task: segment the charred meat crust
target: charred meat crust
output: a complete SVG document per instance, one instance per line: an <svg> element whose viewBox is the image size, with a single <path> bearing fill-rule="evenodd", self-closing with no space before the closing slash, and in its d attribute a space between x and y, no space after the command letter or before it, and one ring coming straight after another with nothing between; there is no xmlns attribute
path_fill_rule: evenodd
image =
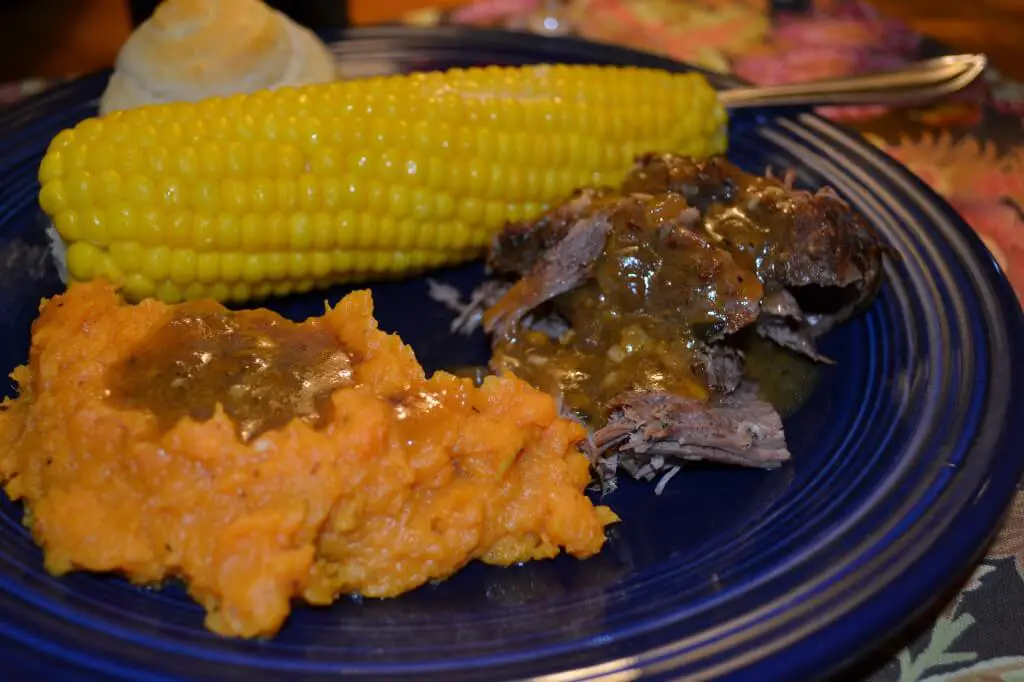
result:
<svg viewBox="0 0 1024 682"><path fill-rule="evenodd" d="M699 160L667 154L648 154L639 158L623 184L623 191L672 192L680 194L706 217L717 204L741 203L740 208L751 222L774 227L773 243L757 266L757 274L769 290L775 285L788 289L799 299L802 288L839 289L843 292L832 292L832 300L842 300L842 305L830 312L837 318L819 329L827 329L862 309L877 293L882 278L883 254L891 255L865 220L830 188L823 188L814 193L793 188L791 174L782 178L753 176L745 173L721 157Z"/></svg>
<svg viewBox="0 0 1024 682"><path fill-rule="evenodd" d="M669 154L647 154L640 157L618 191L607 187L577 190L570 199L534 221L510 224L494 238L487 265L494 274L523 276L530 272L547 253L568 235L576 221L621 197L671 192L681 195L706 221L718 206L739 202L746 217L754 223L775 226L771 245L756 264L756 274L765 285L766 295L757 325L759 334L818 362L829 361L816 351L813 339L866 308L880 287L883 271L883 255L896 255L881 242L868 224L828 187L813 193L793 188L791 174L782 178L751 176L721 157L700 160ZM771 291L780 291L789 298L783 315L772 311Z"/></svg>
<svg viewBox="0 0 1024 682"><path fill-rule="evenodd" d="M579 188L564 202L535 220L509 223L493 240L488 252L487 267L491 272L501 275L526 275L550 249L564 239L577 221L593 212L602 199L618 197L618 192L612 187Z"/></svg>
<svg viewBox="0 0 1024 682"><path fill-rule="evenodd" d="M800 307L794 296L787 289L778 289L767 294L762 301L761 312L755 324L756 331L762 337L770 340L782 347L821 363L832 364L831 360L818 352L814 344L814 338L823 330L811 322L816 318L809 318Z"/></svg>
<svg viewBox="0 0 1024 682"><path fill-rule="evenodd" d="M744 359L741 351L728 345L716 343L697 343L693 349L698 365L696 369L711 389L717 393L728 394L736 390L743 379Z"/></svg>
<svg viewBox="0 0 1024 682"><path fill-rule="evenodd" d="M674 221L690 238L681 241L703 264L689 270L696 292L707 290L710 272L731 273L733 267L754 274L763 287L748 307L742 294L750 288L718 289L730 301L716 303L727 311L732 304L737 314L720 317L728 323L695 335L691 348L695 373L714 394L709 402L656 389L622 393L607 406L607 423L594 433L590 445L592 460L604 484L613 479L617 467L646 480L684 460L704 460L749 467L772 468L789 458L780 416L743 377L743 354L722 340L745 327L787 349L822 363L832 362L816 350L816 338L866 308L879 290L883 275L883 256L893 254L854 210L828 187L813 193L793 188L791 173L781 178L749 175L721 157L699 160L667 154L650 154L640 157L620 188L583 189L533 222L511 224L494 239L487 263L491 273L520 279L483 318L496 346L540 305L551 302L557 310L568 292L600 274L593 267L615 226L615 210L657 197L673 195L688 214ZM667 240L657 248L670 249Z"/></svg>
<svg viewBox="0 0 1024 682"><path fill-rule="evenodd" d="M603 251L607 235L612 226L606 212L602 211L595 215L578 219L569 228L563 238L541 254L528 273L521 279L493 306L484 313L484 330L505 337L529 311L559 295L577 287L589 274L590 268Z"/></svg>

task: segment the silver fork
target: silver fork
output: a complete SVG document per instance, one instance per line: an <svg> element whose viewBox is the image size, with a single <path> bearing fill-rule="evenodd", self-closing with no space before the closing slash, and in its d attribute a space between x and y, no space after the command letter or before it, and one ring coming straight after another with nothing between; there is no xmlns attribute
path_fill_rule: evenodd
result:
<svg viewBox="0 0 1024 682"><path fill-rule="evenodd" d="M842 105L861 104L888 105L911 104L943 97L964 89L981 74L988 61L983 54L959 54L921 61L902 68L852 76L780 85L762 86L744 86L720 91L719 96L724 106L731 109L751 107L794 105Z"/></svg>

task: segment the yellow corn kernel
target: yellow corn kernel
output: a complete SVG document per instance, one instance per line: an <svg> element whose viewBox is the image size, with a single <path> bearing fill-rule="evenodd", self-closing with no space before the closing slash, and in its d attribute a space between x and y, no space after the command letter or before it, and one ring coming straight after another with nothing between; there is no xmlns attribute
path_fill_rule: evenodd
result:
<svg viewBox="0 0 1024 682"><path fill-rule="evenodd" d="M74 280L83 281L93 279L96 275L99 264L104 256L103 251L87 242L75 242L70 245L67 251L67 263L69 274Z"/></svg>
<svg viewBox="0 0 1024 682"><path fill-rule="evenodd" d="M298 193L295 181L290 179L279 179L276 184L276 204L279 210L287 212L291 212L297 210L298 206Z"/></svg>
<svg viewBox="0 0 1024 682"><path fill-rule="evenodd" d="M81 211L82 230L88 237L89 241L96 245L110 244L114 239L115 235L107 231L114 225L108 225L104 220L102 212L94 208L88 208Z"/></svg>
<svg viewBox="0 0 1024 682"><path fill-rule="evenodd" d="M95 277L105 279L116 285L122 285L125 279L125 273L114 261L112 257L108 254L104 254L96 265Z"/></svg>
<svg viewBox="0 0 1024 682"><path fill-rule="evenodd" d="M320 253L326 253L330 251L334 245L335 229L335 224L332 216L324 212L318 212L312 216L311 225L311 245L315 252Z"/></svg>
<svg viewBox="0 0 1024 682"><path fill-rule="evenodd" d="M275 282L286 278L288 274L288 260L286 254L279 252L274 252L263 255L264 278Z"/></svg>
<svg viewBox="0 0 1024 682"><path fill-rule="evenodd" d="M191 301L208 298L207 288L202 283L197 281L198 282L193 282L186 287L184 291L184 299Z"/></svg>
<svg viewBox="0 0 1024 682"><path fill-rule="evenodd" d="M331 273L332 263L332 258L330 253L321 251L317 251L312 254L310 260L310 271L313 276L319 278L323 278Z"/></svg>
<svg viewBox="0 0 1024 682"><path fill-rule="evenodd" d="M241 276L244 281L255 283L262 281L266 276L265 270L266 260L262 254L247 254L242 263L242 271Z"/></svg>
<svg viewBox="0 0 1024 682"><path fill-rule="evenodd" d="M272 250L277 250L286 248L290 238L288 226L288 219L283 213L274 213L267 216L266 223L264 228L266 237L267 247Z"/></svg>
<svg viewBox="0 0 1024 682"><path fill-rule="evenodd" d="M241 279L245 263L245 255L238 252L221 253L220 266L220 274L223 281L228 282L234 282Z"/></svg>
<svg viewBox="0 0 1024 682"><path fill-rule="evenodd" d="M241 220L238 216L228 213L224 213L217 216L215 222L217 235L218 247L222 249L236 249L240 247L242 240Z"/></svg>
<svg viewBox="0 0 1024 682"><path fill-rule="evenodd" d="M94 184L92 174L88 172L75 170L69 173L65 180L64 187L66 194L67 205L74 208L82 209L87 208L93 204L93 188Z"/></svg>
<svg viewBox="0 0 1024 682"><path fill-rule="evenodd" d="M272 294L273 288L273 284L268 281L263 281L253 286L251 296L253 298L258 300L267 298Z"/></svg>
<svg viewBox="0 0 1024 682"><path fill-rule="evenodd" d="M195 252L188 249L177 249L171 253L171 257L168 275L171 281L183 285L187 285L196 279L197 275L197 258Z"/></svg>
<svg viewBox="0 0 1024 682"><path fill-rule="evenodd" d="M478 225L482 224L485 212L485 201L475 198L466 198L459 202L459 204L456 215L459 220L468 225Z"/></svg>
<svg viewBox="0 0 1024 682"><path fill-rule="evenodd" d="M253 290L248 282L240 282L232 287L231 286L230 300L235 301L246 301L253 297Z"/></svg>
<svg viewBox="0 0 1024 682"><path fill-rule="evenodd" d="M203 215L194 215L193 220L192 233L194 242L193 243L196 249L202 251L210 251L216 249L218 245L218 229L216 221L211 216Z"/></svg>
<svg viewBox="0 0 1024 682"><path fill-rule="evenodd" d="M154 295L158 298L169 303L176 303L183 300L183 292L175 283L168 281L164 281L157 284Z"/></svg>
<svg viewBox="0 0 1024 682"><path fill-rule="evenodd" d="M144 255L144 249L140 244L133 242L120 242L110 245L109 252L115 263L121 270L127 273L139 273L142 268L142 263Z"/></svg>
<svg viewBox="0 0 1024 682"><path fill-rule="evenodd" d="M220 192L220 198L223 209L228 212L239 214L246 212L249 206L249 196L253 188L251 185L235 178L228 178L222 181Z"/></svg>
<svg viewBox="0 0 1024 682"><path fill-rule="evenodd" d="M69 208L66 189L60 176L52 179L45 181L41 189L39 199L41 207L45 213L56 219L58 217Z"/></svg>
<svg viewBox="0 0 1024 682"><path fill-rule="evenodd" d="M147 159L148 171L157 177L162 176L169 171L171 160L169 150L165 147L155 147L147 151ZM105 167L103 164L95 163L99 167ZM111 155L116 153L111 146Z"/></svg>
<svg viewBox="0 0 1024 682"><path fill-rule="evenodd" d="M198 282L205 283L210 283L216 281L219 276L219 268L220 254L214 253L199 253L196 259L196 277Z"/></svg>
<svg viewBox="0 0 1024 682"><path fill-rule="evenodd" d="M274 295L281 296L286 296L293 292L294 288L294 284L291 282L281 282L273 285L271 290Z"/></svg>
<svg viewBox="0 0 1024 682"><path fill-rule="evenodd" d="M77 211L70 210L68 211L63 211L54 218L54 224L59 234L64 235L64 239L73 244L86 238L83 228L85 223Z"/></svg>
<svg viewBox="0 0 1024 682"><path fill-rule="evenodd" d="M242 217L240 227L241 233L240 235L241 243L247 251L265 251L268 234L263 223L261 215L255 214L250 214Z"/></svg>
<svg viewBox="0 0 1024 682"><path fill-rule="evenodd" d="M460 223L456 223L451 226L450 231L452 235L452 249L464 250L471 245L473 236L471 230L466 226Z"/></svg>
<svg viewBox="0 0 1024 682"><path fill-rule="evenodd" d="M362 273L367 273L372 271L372 267L374 260L374 256L373 252L361 250L353 253L354 261L353 270Z"/></svg>
<svg viewBox="0 0 1024 682"><path fill-rule="evenodd" d="M295 279L303 279L309 274L309 260L307 254L294 252L289 254L288 263L289 261L289 276Z"/></svg>
<svg viewBox="0 0 1024 682"><path fill-rule="evenodd" d="M83 223L89 227L83 227L83 238L96 243L104 243L104 239L100 233L100 229L105 232L111 240L118 241L136 239L145 244L155 245L159 243L148 240L143 236L149 229L139 229L136 218L137 212L135 208L127 205L114 205L106 209L105 214L93 211L94 218L83 218ZM102 221L104 225L94 224Z"/></svg>
<svg viewBox="0 0 1024 682"><path fill-rule="evenodd" d="M50 149L54 151L58 151L67 147L78 137L75 131L70 129L66 129L57 134L51 142Z"/></svg>
<svg viewBox="0 0 1024 682"><path fill-rule="evenodd" d="M142 258L141 265L141 272L155 282L166 278L170 270L171 253L169 248L163 246L159 246L145 252Z"/></svg>
<svg viewBox="0 0 1024 682"><path fill-rule="evenodd" d="M228 301L231 290L226 282L216 282L211 285L207 291L209 297L219 301Z"/></svg>
<svg viewBox="0 0 1024 682"><path fill-rule="evenodd" d="M74 171L81 171L86 169L89 156L92 151L92 145L84 139L79 139L77 144L67 146L63 151L66 165L69 172Z"/></svg>
<svg viewBox="0 0 1024 682"><path fill-rule="evenodd" d="M220 208L220 182L213 180L203 180L192 185L190 193L191 197L190 206L197 214L212 214L218 212Z"/></svg>
<svg viewBox="0 0 1024 682"><path fill-rule="evenodd" d="M123 292L126 298L135 300L139 300L153 296L156 288L152 280L145 276L139 273L133 273L126 276L123 286Z"/></svg>
<svg viewBox="0 0 1024 682"><path fill-rule="evenodd" d="M172 162L174 170L180 177L188 179L194 178L198 175L200 166L199 156L194 146L187 146L178 150L172 156Z"/></svg>
<svg viewBox="0 0 1024 682"><path fill-rule="evenodd" d="M69 270L76 280L108 275L122 282L128 299L156 296L168 300L209 296L226 301L287 293L384 274L397 275L478 257L505 220L528 220L582 184L617 182L639 154L653 149L697 156L725 151L727 115L703 76L632 68L556 65L514 68L494 67L347 81L125 111L84 122L55 136L39 168L40 204L68 245Z"/></svg>
<svg viewBox="0 0 1024 682"><path fill-rule="evenodd" d="M147 222L160 221L162 228L166 235L165 242L168 246L182 248L192 248L196 243L196 239L193 233L193 217L191 213L179 211L172 211L162 215L157 212L151 213L147 211L143 214L142 219Z"/></svg>
<svg viewBox="0 0 1024 682"><path fill-rule="evenodd" d="M106 168L96 173L95 178L94 190L96 194L96 201L99 206L106 206L117 203L123 195L124 188L121 174L111 168Z"/></svg>
<svg viewBox="0 0 1024 682"><path fill-rule="evenodd" d="M312 245L313 238L312 231L312 224L307 214L303 213L295 213L288 219L289 247L294 251L307 251Z"/></svg>
<svg viewBox="0 0 1024 682"><path fill-rule="evenodd" d="M276 186L272 180L264 178L255 178L247 189L250 193L250 209L254 212L264 215L274 210L276 197Z"/></svg>

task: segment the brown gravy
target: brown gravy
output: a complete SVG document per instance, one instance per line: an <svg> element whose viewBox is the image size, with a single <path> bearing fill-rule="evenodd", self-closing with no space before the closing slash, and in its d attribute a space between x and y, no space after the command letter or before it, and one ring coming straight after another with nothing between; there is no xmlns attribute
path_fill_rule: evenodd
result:
<svg viewBox="0 0 1024 682"><path fill-rule="evenodd" d="M331 331L316 321L296 324L268 310L227 311L209 302L194 302L175 307L172 316L142 344L108 370L109 399L122 408L148 410L158 418L161 428L169 428L186 416L200 422L212 417L218 403L235 424L239 436L244 442L298 418L318 427L330 420L331 392L352 383L352 360Z"/></svg>
<svg viewBox="0 0 1024 682"><path fill-rule="evenodd" d="M580 352L569 343L561 343L535 331L518 335L512 344L501 344L496 357L496 366L512 372L535 387L561 397L563 406L585 420L592 428L604 424L607 404L624 391L662 390L703 400L708 399L711 393L693 367L693 357L683 338L672 342L645 337L647 348L635 342L618 345L611 356ZM806 403L818 384L820 365L750 333L739 344L745 355L744 376L756 382L760 394L784 417L791 415ZM637 337L637 329L627 336ZM626 354L621 351L622 346L630 350Z"/></svg>
<svg viewBox="0 0 1024 682"><path fill-rule="evenodd" d="M745 325L763 295L763 287L753 271L736 263L730 254L715 247L695 233L685 217L690 209L679 194L642 195L620 203L609 219L612 225L603 250L586 281L553 301L554 307L572 330L556 340L535 331L520 330L496 344L493 364L562 399L563 405L595 425L600 423L613 400L627 391L663 391L707 401L711 394L693 349L706 338L725 335Z"/></svg>
<svg viewBox="0 0 1024 682"><path fill-rule="evenodd" d="M744 375L755 382L762 397L774 407L782 417L789 417L806 403L819 383L821 366L810 359L798 355L754 334L750 334L744 341L742 345L745 355Z"/></svg>

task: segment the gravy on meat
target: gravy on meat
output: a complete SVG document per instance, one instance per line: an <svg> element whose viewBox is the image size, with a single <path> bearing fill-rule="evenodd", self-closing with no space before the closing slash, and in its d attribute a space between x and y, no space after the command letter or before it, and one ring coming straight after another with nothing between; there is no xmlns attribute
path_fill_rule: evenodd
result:
<svg viewBox="0 0 1024 682"><path fill-rule="evenodd" d="M602 251L577 287L553 299L554 310L570 324L571 331L558 340L534 331L517 329L495 345L495 364L538 387L561 395L565 405L592 422L600 422L604 407L625 391L660 390L705 400L710 394L693 348L703 340L730 334L755 319L763 287L753 272L737 266L728 253L713 246L687 224L695 217L680 194L667 194L624 197L610 214L611 226Z"/></svg>
<svg viewBox="0 0 1024 682"><path fill-rule="evenodd" d="M572 198L529 224L510 225L496 241L488 260L494 272L521 278L484 316L485 328L493 334L494 368L512 371L531 384L560 395L568 407L597 424L616 397L628 391L662 391L703 401L735 390L738 380L722 387L711 372L732 361L725 374L756 379L762 393L783 412L790 412L812 392L816 362L830 362L814 350L814 338L851 315L874 295L880 280L881 248L869 227L830 189L812 193L792 189L788 180L750 175L720 158L705 160L654 154L640 158L619 189L580 189ZM555 315L566 323L569 331L555 339L517 323ZM811 291L829 292L833 300L825 315L811 316L801 309ZM721 351L724 346L740 348L746 357L735 353L712 368L708 350Z"/></svg>

